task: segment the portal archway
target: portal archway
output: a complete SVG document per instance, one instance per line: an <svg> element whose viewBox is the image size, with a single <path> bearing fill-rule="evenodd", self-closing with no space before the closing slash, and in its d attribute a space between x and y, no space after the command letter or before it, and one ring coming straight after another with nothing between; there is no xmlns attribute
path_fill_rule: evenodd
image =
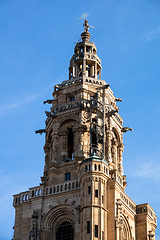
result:
<svg viewBox="0 0 160 240"><path fill-rule="evenodd" d="M74 230L71 223L69 221L66 221L62 222L58 228L56 235L56 240L73 240L74 238Z"/></svg>
<svg viewBox="0 0 160 240"><path fill-rule="evenodd" d="M128 240L132 239L132 235L131 228L127 219L123 214L122 216L123 221L122 234L122 240Z"/></svg>
<svg viewBox="0 0 160 240"><path fill-rule="evenodd" d="M47 214L44 221L44 227L45 231L44 232L44 237L41 239L47 240L78 240L79 238L77 239L77 232L76 232L78 221L78 217L79 217L78 213L74 207L70 205L64 204L66 205L60 205L52 208Z"/></svg>

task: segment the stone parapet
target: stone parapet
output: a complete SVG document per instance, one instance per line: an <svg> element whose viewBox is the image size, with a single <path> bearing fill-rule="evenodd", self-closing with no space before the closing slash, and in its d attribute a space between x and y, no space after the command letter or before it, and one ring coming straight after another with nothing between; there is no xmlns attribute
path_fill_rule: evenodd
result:
<svg viewBox="0 0 160 240"><path fill-rule="evenodd" d="M136 211L137 215L146 214L153 220L156 225L157 223L157 218L156 214L151 206L147 203L143 204L141 204L136 206Z"/></svg>
<svg viewBox="0 0 160 240"><path fill-rule="evenodd" d="M39 186L32 188L29 189L29 191L23 192L19 194L12 196L14 197L13 202L13 206L19 205L29 201L32 199L44 196L55 195L53 194L58 194L70 191L81 188L79 186L79 182L77 181L67 181L66 183L50 186L48 186L44 188L44 186Z"/></svg>
<svg viewBox="0 0 160 240"><path fill-rule="evenodd" d="M64 81L60 84L55 85L54 90L55 91L62 90L64 87L69 86L75 84L89 83L99 85L104 85L107 83L103 80L97 79L89 77L81 77L75 78L73 77L72 79Z"/></svg>
<svg viewBox="0 0 160 240"><path fill-rule="evenodd" d="M129 198L125 192L122 193L121 191L120 196L120 200L126 205L127 205L128 208L136 214L136 204Z"/></svg>

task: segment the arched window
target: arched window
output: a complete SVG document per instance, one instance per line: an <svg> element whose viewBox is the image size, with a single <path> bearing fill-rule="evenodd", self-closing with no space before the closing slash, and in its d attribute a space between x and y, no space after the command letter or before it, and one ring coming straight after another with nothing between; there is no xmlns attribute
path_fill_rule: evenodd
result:
<svg viewBox="0 0 160 240"><path fill-rule="evenodd" d="M98 165L98 171L100 171L100 165Z"/></svg>
<svg viewBox="0 0 160 240"><path fill-rule="evenodd" d="M28 201L28 195L27 193L25 200Z"/></svg>
<svg viewBox="0 0 160 240"><path fill-rule="evenodd" d="M74 138L74 134L72 128L68 128L68 158L73 159L73 148Z"/></svg>
<svg viewBox="0 0 160 240"><path fill-rule="evenodd" d="M118 136L116 130L113 128L112 130L117 141L118 139L119 141Z"/></svg>
<svg viewBox="0 0 160 240"><path fill-rule="evenodd" d="M109 173L108 168L106 168L106 173L108 176Z"/></svg>
<svg viewBox="0 0 160 240"><path fill-rule="evenodd" d="M57 231L56 238L56 240L73 240L74 238L74 229L72 227L71 223L67 221L66 221L62 223L59 227Z"/></svg>
<svg viewBox="0 0 160 240"><path fill-rule="evenodd" d="M95 163L95 172L97 169L97 165Z"/></svg>
<svg viewBox="0 0 160 240"><path fill-rule="evenodd" d="M41 189L39 189L38 195L41 195Z"/></svg>
<svg viewBox="0 0 160 240"><path fill-rule="evenodd" d="M127 219L123 216L122 217L123 221L122 234L122 240L128 240L132 239L132 235L131 228Z"/></svg>

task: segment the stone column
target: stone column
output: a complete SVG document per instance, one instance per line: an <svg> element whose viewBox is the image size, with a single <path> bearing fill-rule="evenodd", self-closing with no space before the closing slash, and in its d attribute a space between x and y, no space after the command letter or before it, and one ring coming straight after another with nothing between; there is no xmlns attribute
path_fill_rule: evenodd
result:
<svg viewBox="0 0 160 240"><path fill-rule="evenodd" d="M91 65L90 68L90 75L93 79L94 75L94 65Z"/></svg>
<svg viewBox="0 0 160 240"><path fill-rule="evenodd" d="M112 139L112 151L111 149L112 153L112 162L116 163L115 164L115 168L117 169L117 148L118 144L116 139Z"/></svg>
<svg viewBox="0 0 160 240"><path fill-rule="evenodd" d="M122 205L119 199L117 199L116 206L116 215L115 219L116 223L116 240L122 240L122 234L123 220L121 216L122 210L121 204Z"/></svg>
<svg viewBox="0 0 160 240"><path fill-rule="evenodd" d="M63 132L65 133L62 133L61 137L62 136L61 138L63 138L62 145L62 155L61 153L62 157L62 160L65 161L67 156L67 132Z"/></svg>
<svg viewBox="0 0 160 240"><path fill-rule="evenodd" d="M106 151L106 158L108 162L112 162L111 153L111 130L107 130L106 133L106 144L107 142Z"/></svg>
<svg viewBox="0 0 160 240"><path fill-rule="evenodd" d="M60 163L62 160L63 146L63 133L61 132L59 133L58 134L58 139L56 147L55 145L56 149L55 150L57 154L57 163Z"/></svg>
<svg viewBox="0 0 160 240"><path fill-rule="evenodd" d="M123 162L123 157L122 152L123 154L124 147L123 143L119 143L118 145L119 159L119 164L118 169L121 174L123 174L123 167L122 160Z"/></svg>
<svg viewBox="0 0 160 240"><path fill-rule="evenodd" d="M78 127L74 130L75 132L75 155L77 159L78 160L82 160L83 157L84 159L84 150L85 146L84 146L86 141L85 141L84 137L85 139L84 135L87 130L87 126L82 124L82 125Z"/></svg>
<svg viewBox="0 0 160 240"><path fill-rule="evenodd" d="M53 150L52 155L52 162L58 162L58 137L59 137L57 132L53 132L52 135L52 140L53 138L52 142L53 140L52 148L52 152Z"/></svg>
<svg viewBox="0 0 160 240"><path fill-rule="evenodd" d="M95 60L94 71L94 77L97 78L97 62Z"/></svg>
<svg viewBox="0 0 160 240"><path fill-rule="evenodd" d="M99 74L99 78L101 81L101 68Z"/></svg>
<svg viewBox="0 0 160 240"><path fill-rule="evenodd" d="M75 65L75 77L78 78L78 73L77 75L78 72L78 68L76 63Z"/></svg>
<svg viewBox="0 0 160 240"><path fill-rule="evenodd" d="M76 77L75 70L75 63L73 63L73 71L72 69L73 73L73 75L72 73L73 77Z"/></svg>
<svg viewBox="0 0 160 240"><path fill-rule="evenodd" d="M86 72L86 59L83 59L82 73L82 74L85 78Z"/></svg>
<svg viewBox="0 0 160 240"><path fill-rule="evenodd" d="M44 146L45 160L44 173L44 177L45 177L49 168L49 160L50 146L49 148L50 143L46 143Z"/></svg>
<svg viewBox="0 0 160 240"><path fill-rule="evenodd" d="M86 53L86 45L84 45L84 53Z"/></svg>

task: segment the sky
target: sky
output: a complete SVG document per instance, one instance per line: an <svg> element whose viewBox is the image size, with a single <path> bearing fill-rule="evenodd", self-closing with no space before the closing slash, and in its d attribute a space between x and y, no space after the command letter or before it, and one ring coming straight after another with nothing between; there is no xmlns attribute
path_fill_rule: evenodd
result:
<svg viewBox="0 0 160 240"><path fill-rule="evenodd" d="M83 30L83 20L79 18L85 13L89 14L87 18L90 25L95 27L90 29L91 36L98 49L97 53L102 62L102 79L109 83L116 97L123 99L123 103L117 103L120 109L119 113L124 120L124 125L133 128L133 132L124 133L124 143L125 147L123 155L124 172L127 177L127 184L126 193L138 204L147 202L155 209L159 223L160 213L160 142L159 138L160 134L160 107L159 103L160 97L160 0L154 0L83 0L76 2L72 0L68 1L42 0L0 0L0 127L0 157L1 161L0 174L1 189L0 194L0 240L12 239L14 222L13 194L28 190L29 187L38 186L40 182L40 178L43 174L44 160L44 135L36 135L34 131L45 127L45 111L49 111L49 105L43 105L44 100L51 99L54 85L68 79L68 68L75 44ZM160 228L156 229L156 240L160 240Z"/></svg>

